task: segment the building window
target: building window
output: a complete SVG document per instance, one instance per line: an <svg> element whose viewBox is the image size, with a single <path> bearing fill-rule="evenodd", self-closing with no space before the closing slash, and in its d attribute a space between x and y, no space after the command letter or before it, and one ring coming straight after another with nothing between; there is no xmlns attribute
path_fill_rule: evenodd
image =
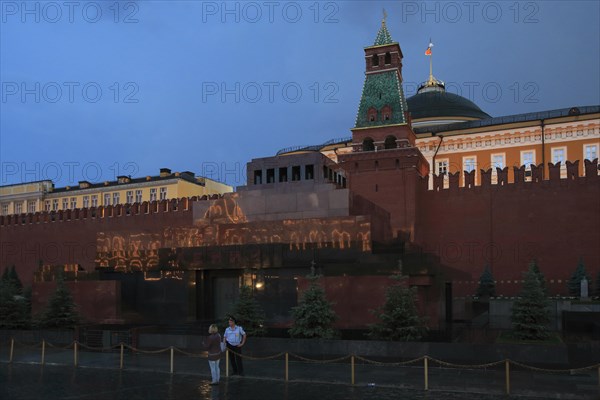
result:
<svg viewBox="0 0 600 400"><path fill-rule="evenodd" d="M47 212L51 211L51 204L50 200L46 200L44 203L44 210Z"/></svg>
<svg viewBox="0 0 600 400"><path fill-rule="evenodd" d="M379 59L378 55L373 55L372 58L372 66L375 67L379 66Z"/></svg>
<svg viewBox="0 0 600 400"><path fill-rule="evenodd" d="M135 193L136 199L136 203L141 203L142 201L142 190L136 190L136 195Z"/></svg>
<svg viewBox="0 0 600 400"><path fill-rule="evenodd" d="M97 207L98 205L98 195L92 195L91 198L91 206L93 207Z"/></svg>
<svg viewBox="0 0 600 400"><path fill-rule="evenodd" d="M157 199L157 189L155 188L151 188L150 191L150 201L156 201Z"/></svg>
<svg viewBox="0 0 600 400"><path fill-rule="evenodd" d="M2 215L4 216L8 215L8 210L9 206L6 202L5 204L2 204Z"/></svg>
<svg viewBox="0 0 600 400"><path fill-rule="evenodd" d="M58 211L59 205L59 201L58 199L54 199L52 203L52 211Z"/></svg>
<svg viewBox="0 0 600 400"><path fill-rule="evenodd" d="M262 184L262 170L255 170L254 173L254 183L255 185L259 185Z"/></svg>
<svg viewBox="0 0 600 400"><path fill-rule="evenodd" d="M363 150L364 151L374 151L374 143L373 139L369 138L365 138L363 141L363 146L362 144Z"/></svg>
<svg viewBox="0 0 600 400"><path fill-rule="evenodd" d="M505 155L506 154L503 153L499 154L492 154L491 157L491 166L494 172L496 168L504 169L506 165L505 160Z"/></svg>
<svg viewBox="0 0 600 400"><path fill-rule="evenodd" d="M287 174L287 167L282 167L280 168L279 169L279 182L286 182L288 181Z"/></svg>
<svg viewBox="0 0 600 400"><path fill-rule="evenodd" d="M160 190L160 200L166 200L167 198L167 188L165 187L161 187Z"/></svg>
<svg viewBox="0 0 600 400"><path fill-rule="evenodd" d="M389 136L385 138L384 147L386 149L392 149L397 148L396 136Z"/></svg>
<svg viewBox="0 0 600 400"><path fill-rule="evenodd" d="M89 196L83 196L82 203L83 201L83 208L89 208Z"/></svg>
<svg viewBox="0 0 600 400"><path fill-rule="evenodd" d="M447 175L448 173L449 160L447 159L443 159L445 160L440 160L436 161L436 172L438 176L443 175Z"/></svg>
<svg viewBox="0 0 600 400"><path fill-rule="evenodd" d="M558 164L556 163L561 162L561 165L564 165L566 161L567 157L566 151L566 147L561 147L559 148L552 148L552 163L554 164Z"/></svg>
<svg viewBox="0 0 600 400"><path fill-rule="evenodd" d="M77 199L76 197L72 197L70 200L71 209L76 209L77 203Z"/></svg>
<svg viewBox="0 0 600 400"><path fill-rule="evenodd" d="M115 205L119 204L120 200L120 194L118 192L114 192L116 193L113 193L113 205Z"/></svg>
<svg viewBox="0 0 600 400"><path fill-rule="evenodd" d="M588 145L584 145L584 155L585 159L592 161L597 158L598 158L598 145L596 144L586 144Z"/></svg>
<svg viewBox="0 0 600 400"><path fill-rule="evenodd" d="M391 56L390 52L386 52L385 54L384 63L387 65L391 64Z"/></svg>
<svg viewBox="0 0 600 400"><path fill-rule="evenodd" d="M15 210L15 214L21 214L23 211L23 203L21 202L15 202L14 205Z"/></svg>
<svg viewBox="0 0 600 400"><path fill-rule="evenodd" d="M126 199L127 199L126 203L128 204L132 204L133 202L133 191L127 191L126 194Z"/></svg>
<svg viewBox="0 0 600 400"><path fill-rule="evenodd" d="M474 156L470 157L464 157L463 159L464 171L469 172L471 172L475 170L476 168L476 157Z"/></svg>
<svg viewBox="0 0 600 400"><path fill-rule="evenodd" d="M265 183L274 183L275 181L275 169L273 168L271 168L266 170L266 176L267 182Z"/></svg>
<svg viewBox="0 0 600 400"><path fill-rule="evenodd" d="M528 150L526 151L521 151L521 164L523 167L524 165L526 170L530 170L531 169L531 165L534 164L535 166L535 151L533 150Z"/></svg>
<svg viewBox="0 0 600 400"><path fill-rule="evenodd" d="M306 180L310 180L314 179L314 167L311 163L311 165L306 165L305 168L305 178Z"/></svg>
<svg viewBox="0 0 600 400"><path fill-rule="evenodd" d="M63 198L62 201L62 210L67 210L68 208L69 203L68 198Z"/></svg>
<svg viewBox="0 0 600 400"><path fill-rule="evenodd" d="M104 201L103 205L106 206L110 205L110 195L109 193L105 193L104 196Z"/></svg>
<svg viewBox="0 0 600 400"><path fill-rule="evenodd" d="M292 181L299 181L301 177L301 170L300 166L293 166L292 169Z"/></svg>

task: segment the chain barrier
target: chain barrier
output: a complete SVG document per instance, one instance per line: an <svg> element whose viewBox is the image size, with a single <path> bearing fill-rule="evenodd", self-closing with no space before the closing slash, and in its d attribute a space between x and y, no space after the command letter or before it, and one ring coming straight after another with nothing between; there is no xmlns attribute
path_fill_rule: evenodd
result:
<svg viewBox="0 0 600 400"><path fill-rule="evenodd" d="M251 360L267 360L276 359L280 357L285 355L285 353L281 352L273 355L271 356L260 357L245 355L234 351L230 349L228 349L229 352L235 355L237 355L243 358Z"/></svg>
<svg viewBox="0 0 600 400"><path fill-rule="evenodd" d="M179 352L177 353L183 354L190 357L206 357L205 352L199 353L190 353L180 349L176 347L173 347L174 351Z"/></svg>
<svg viewBox="0 0 600 400"><path fill-rule="evenodd" d="M571 369L550 369L542 368L531 366L514 361L510 361L511 364L526 369L538 372L555 373L573 373L596 369L600 368L600 363L590 366Z"/></svg>
<svg viewBox="0 0 600 400"><path fill-rule="evenodd" d="M415 359L406 361L398 362L381 362L373 360L370 360L366 358L360 356L354 355L355 359L363 361L369 364L381 366L400 366L413 364L423 360L425 356Z"/></svg>
<svg viewBox="0 0 600 400"><path fill-rule="evenodd" d="M171 349L170 347L164 349L154 350L141 350L129 345L126 344L123 346L135 352L138 352L144 354L156 354L168 351L172 350Z"/></svg>
<svg viewBox="0 0 600 400"><path fill-rule="evenodd" d="M294 357L303 361L311 363L323 363L323 364L340 362L350 358L352 357L350 355L328 360L316 360L303 357L293 353L289 353L289 356Z"/></svg>
<svg viewBox="0 0 600 400"><path fill-rule="evenodd" d="M433 362L434 362L443 366L454 368L475 369L484 369L499 365L504 364L506 360L504 360L483 364L475 364L471 365L450 363L429 357L427 358ZM509 362L514 363L513 360Z"/></svg>
<svg viewBox="0 0 600 400"><path fill-rule="evenodd" d="M69 349L73 347L75 342L73 342L65 346L61 346L55 345L51 343L46 341L45 344L50 347L63 350Z"/></svg>
<svg viewBox="0 0 600 400"><path fill-rule="evenodd" d="M32 344L24 342L20 342L15 340L14 343L16 345L23 346L21 347L28 348L33 348L31 349L37 348L41 348L42 343L40 342L41 343Z"/></svg>

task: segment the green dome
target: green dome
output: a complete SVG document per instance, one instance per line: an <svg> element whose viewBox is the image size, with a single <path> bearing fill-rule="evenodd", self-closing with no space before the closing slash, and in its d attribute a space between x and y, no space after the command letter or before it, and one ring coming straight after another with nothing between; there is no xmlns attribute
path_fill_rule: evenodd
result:
<svg viewBox="0 0 600 400"><path fill-rule="evenodd" d="M415 95L407 99L407 107L413 120L418 120L430 118L438 118L447 117L463 119L483 119L492 118L488 114L482 111L476 104L464 97L438 89L438 90L421 90Z"/></svg>

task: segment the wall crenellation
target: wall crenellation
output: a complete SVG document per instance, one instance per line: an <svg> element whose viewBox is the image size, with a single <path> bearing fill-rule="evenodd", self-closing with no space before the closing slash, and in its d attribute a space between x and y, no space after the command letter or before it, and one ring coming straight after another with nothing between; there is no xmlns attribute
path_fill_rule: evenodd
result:
<svg viewBox="0 0 600 400"><path fill-rule="evenodd" d="M201 196L185 197L167 200L159 200L155 201L129 204L123 204L85 208L81 208L70 210L46 211L31 213L0 216L0 227L33 224L59 222L65 222L81 220L101 220L105 218L123 217L152 214L179 212L191 212L193 202L199 201L214 200L224 196L224 195L215 194Z"/></svg>
<svg viewBox="0 0 600 400"><path fill-rule="evenodd" d="M544 184L544 186L553 185L567 186L572 183L596 183L600 181L598 165L598 157L592 161L585 159L584 164L585 176L579 176L579 160L572 162L567 160L564 168L561 162L548 164L548 178L544 178L544 164L532 165L529 171L525 166L513 167L514 177L514 182L510 183L508 179L509 167L496 168L496 183L492 185L492 169L480 169L481 185L475 185L475 170L451 173L447 175L432 175L433 189L429 191L427 182L430 176L422 177L420 184L422 189L431 192L453 192L469 190L474 188L509 187L519 187L527 185L535 185ZM464 186L460 186L461 174L464 179ZM447 178L448 188L444 185Z"/></svg>

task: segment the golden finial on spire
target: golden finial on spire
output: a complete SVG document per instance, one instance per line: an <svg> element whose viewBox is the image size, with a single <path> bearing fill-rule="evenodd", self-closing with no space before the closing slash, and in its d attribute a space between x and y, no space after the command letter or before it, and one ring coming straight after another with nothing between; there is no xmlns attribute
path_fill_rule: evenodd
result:
<svg viewBox="0 0 600 400"><path fill-rule="evenodd" d="M387 17L387 13L385 9L383 7L383 15L382 24L385 24Z"/></svg>

